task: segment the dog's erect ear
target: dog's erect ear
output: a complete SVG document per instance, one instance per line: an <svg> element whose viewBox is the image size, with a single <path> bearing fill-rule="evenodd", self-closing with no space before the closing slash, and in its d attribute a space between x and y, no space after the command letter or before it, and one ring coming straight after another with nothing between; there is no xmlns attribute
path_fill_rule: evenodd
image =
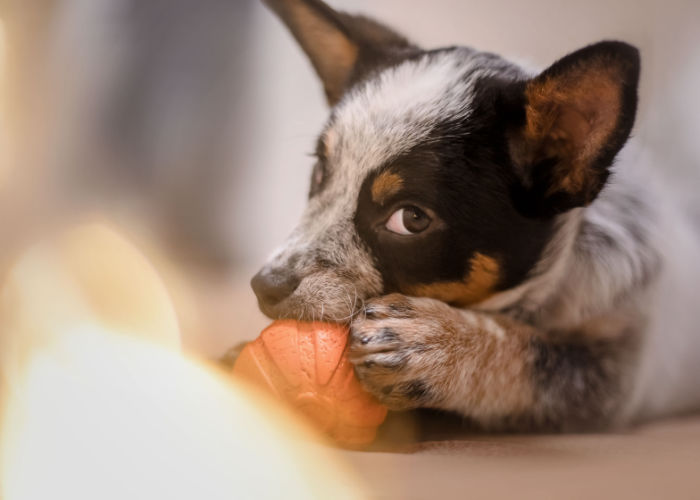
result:
<svg viewBox="0 0 700 500"><path fill-rule="evenodd" d="M378 23L366 18L337 12L319 0L263 0L267 5L274 10L284 22L309 58L318 75L323 83L327 99L330 105L336 104L346 89L368 72L383 64L390 63L408 51L417 49L404 38Z"/></svg>
<svg viewBox="0 0 700 500"><path fill-rule="evenodd" d="M629 136L635 117L640 64L638 50L623 42L605 41L583 48L559 60L539 75L525 84L521 98L518 124L509 132L509 150L522 184L517 187L516 200L523 211L534 216L553 215L577 206L585 206L594 200L607 180L610 164Z"/></svg>

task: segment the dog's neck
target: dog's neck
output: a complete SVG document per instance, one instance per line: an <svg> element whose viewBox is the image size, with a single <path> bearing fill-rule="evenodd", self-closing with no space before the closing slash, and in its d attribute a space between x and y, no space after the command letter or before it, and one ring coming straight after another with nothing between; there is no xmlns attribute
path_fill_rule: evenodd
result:
<svg viewBox="0 0 700 500"><path fill-rule="evenodd" d="M635 308L636 298L657 273L659 257L650 237L655 223L647 192L635 183L613 181L589 207L575 209L557 217L555 235L546 248L541 259L527 280L515 288L501 292L476 305L477 309L507 314L550 330L571 330L602 317L619 314L629 306Z"/></svg>

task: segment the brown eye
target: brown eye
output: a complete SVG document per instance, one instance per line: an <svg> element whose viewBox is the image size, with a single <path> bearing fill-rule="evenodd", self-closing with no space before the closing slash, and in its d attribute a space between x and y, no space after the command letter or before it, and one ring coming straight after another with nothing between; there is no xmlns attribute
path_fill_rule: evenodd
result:
<svg viewBox="0 0 700 500"><path fill-rule="evenodd" d="M404 235L417 234L427 229L431 222L430 217L422 210L414 206L408 206L400 209L393 213L385 225L386 229L397 234Z"/></svg>

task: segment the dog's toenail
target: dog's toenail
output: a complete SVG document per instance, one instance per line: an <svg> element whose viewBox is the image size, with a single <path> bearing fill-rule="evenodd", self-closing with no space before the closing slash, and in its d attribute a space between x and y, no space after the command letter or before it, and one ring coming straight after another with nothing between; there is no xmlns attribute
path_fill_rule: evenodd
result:
<svg viewBox="0 0 700 500"><path fill-rule="evenodd" d="M360 340L361 344L365 345L369 343L370 339L370 337L368 336L363 336Z"/></svg>
<svg viewBox="0 0 700 500"><path fill-rule="evenodd" d="M374 361L368 360L367 360L363 362L363 366L367 368L374 366Z"/></svg>

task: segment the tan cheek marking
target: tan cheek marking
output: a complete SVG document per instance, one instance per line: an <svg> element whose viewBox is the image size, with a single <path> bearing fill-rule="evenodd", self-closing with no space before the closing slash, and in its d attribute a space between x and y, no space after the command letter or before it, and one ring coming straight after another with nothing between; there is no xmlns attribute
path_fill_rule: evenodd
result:
<svg viewBox="0 0 700 500"><path fill-rule="evenodd" d="M372 199L375 203L382 204L391 196L397 193L403 186L403 181L402 177L395 173L389 172L383 172L375 179L372 185L371 190Z"/></svg>
<svg viewBox="0 0 700 500"><path fill-rule="evenodd" d="M414 285L407 287L407 293L412 295L429 297L434 298L453 305L466 306L483 300L492 294L500 278L500 267L497 261L493 258L477 252L471 259L470 271L464 281L456 282L442 282L438 283Z"/></svg>

